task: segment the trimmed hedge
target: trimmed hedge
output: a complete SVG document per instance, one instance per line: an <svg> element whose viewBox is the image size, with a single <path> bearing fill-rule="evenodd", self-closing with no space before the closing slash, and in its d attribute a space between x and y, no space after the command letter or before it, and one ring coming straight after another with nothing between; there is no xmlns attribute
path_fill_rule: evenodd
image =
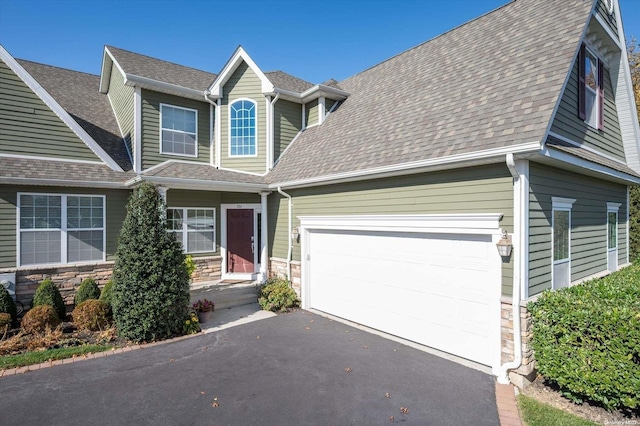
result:
<svg viewBox="0 0 640 426"><path fill-rule="evenodd" d="M44 279L36 290L32 304L33 307L44 305L52 306L60 319L64 319L66 315L66 310L65 305L59 290L51 279Z"/></svg>
<svg viewBox="0 0 640 426"><path fill-rule="evenodd" d="M16 305L13 299L9 293L7 289L4 288L4 286L0 285L0 313L6 313L10 315L14 322L17 318L17 310Z"/></svg>
<svg viewBox="0 0 640 426"><path fill-rule="evenodd" d="M78 289L75 294L74 299L74 303L76 307L87 300L96 299L100 298L100 290L97 284L93 278L85 278L81 283Z"/></svg>
<svg viewBox="0 0 640 426"><path fill-rule="evenodd" d="M272 278L267 281L260 291L260 295L258 302L262 309L275 312L284 312L291 308L299 306L299 301L295 292L291 287L290 283L288 280L281 278Z"/></svg>
<svg viewBox="0 0 640 426"><path fill-rule="evenodd" d="M44 333L52 330L60 324L61 320L53 306L47 304L43 304L35 307L28 311L22 319L21 323L21 327L24 332L36 334Z"/></svg>
<svg viewBox="0 0 640 426"><path fill-rule="evenodd" d="M86 300L76 307L72 313L74 323L79 330L101 331L110 326L110 308L105 302L95 299Z"/></svg>
<svg viewBox="0 0 640 426"><path fill-rule="evenodd" d="M539 373L551 382L557 384L563 394L576 403L588 400L598 403L608 409L627 409L636 410L640 408L640 265L636 264L601 279L593 280L580 285L555 291L546 291L528 307L533 319L533 333L532 344Z"/></svg>

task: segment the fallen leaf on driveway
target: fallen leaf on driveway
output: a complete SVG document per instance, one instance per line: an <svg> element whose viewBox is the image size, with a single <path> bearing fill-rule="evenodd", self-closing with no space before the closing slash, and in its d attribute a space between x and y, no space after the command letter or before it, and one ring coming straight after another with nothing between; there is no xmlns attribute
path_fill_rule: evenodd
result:
<svg viewBox="0 0 640 426"><path fill-rule="evenodd" d="M363 345L363 349L368 349L368 346L367 345Z"/></svg>
<svg viewBox="0 0 640 426"><path fill-rule="evenodd" d="M314 323L315 321L314 320L310 320L310 323Z"/></svg>
<svg viewBox="0 0 640 426"><path fill-rule="evenodd" d="M176 359L172 358L168 361L170 362L174 362L175 360Z"/></svg>
<svg viewBox="0 0 640 426"><path fill-rule="evenodd" d="M390 398L390 394L389 393L385 393L384 397L385 395L385 398Z"/></svg>
<svg viewBox="0 0 640 426"><path fill-rule="evenodd" d="M306 330L310 330L310 327L305 327Z"/></svg>
<svg viewBox="0 0 640 426"><path fill-rule="evenodd" d="M205 392L204 391L200 391L201 394L204 395L205 395Z"/></svg>
<svg viewBox="0 0 640 426"><path fill-rule="evenodd" d="M394 416L390 416L389 419L389 421L394 422L395 419Z"/></svg>
<svg viewBox="0 0 640 426"><path fill-rule="evenodd" d="M349 333L348 329L347 331L346 329L345 333Z"/></svg>
<svg viewBox="0 0 640 426"><path fill-rule="evenodd" d="M400 410L402 414L407 414L409 413L409 409L405 407L400 407Z"/></svg>
<svg viewBox="0 0 640 426"><path fill-rule="evenodd" d="M214 401L212 405L212 407L216 407L215 408L219 407L219 403Z"/></svg>
<svg viewBox="0 0 640 426"><path fill-rule="evenodd" d="M352 368L350 367L346 367L348 368L344 368L344 371L348 373L352 372Z"/></svg>
<svg viewBox="0 0 640 426"><path fill-rule="evenodd" d="M208 350L208 346L207 348L206 346L201 349L204 351Z"/></svg>
<svg viewBox="0 0 640 426"><path fill-rule="evenodd" d="M257 339L260 339L260 336L257 336Z"/></svg>

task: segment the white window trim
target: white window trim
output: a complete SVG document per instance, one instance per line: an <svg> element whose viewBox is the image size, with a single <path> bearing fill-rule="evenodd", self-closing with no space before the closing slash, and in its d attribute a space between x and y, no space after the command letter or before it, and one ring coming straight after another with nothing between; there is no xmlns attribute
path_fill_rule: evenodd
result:
<svg viewBox="0 0 640 426"><path fill-rule="evenodd" d="M619 222L619 209L622 203L617 203L607 202L607 217L606 224L607 232L607 253L615 250L617 251L619 247L619 232L618 228ZM608 219L609 213L616 213L616 246L612 248L609 248L609 230Z"/></svg>
<svg viewBox="0 0 640 426"><path fill-rule="evenodd" d="M228 121L228 158L254 158L258 157L259 150L258 135L258 103L252 99L246 98L238 98L228 102ZM240 101L248 101L254 105L255 115L255 154L251 155L232 155L231 152L231 120L231 113L232 109L231 106Z"/></svg>
<svg viewBox="0 0 640 426"><path fill-rule="evenodd" d="M192 158L198 158L198 110L164 103L160 103L159 135L159 153L164 155L168 155ZM166 129L166 130L178 133L189 134L189 135L193 134L195 139L195 155L175 153L171 152L167 152L163 151L163 138L162 133L164 129L163 124L163 107L169 107L171 108L194 112L195 114L195 133L181 131L170 129Z"/></svg>
<svg viewBox="0 0 640 426"><path fill-rule="evenodd" d="M183 251L187 254L191 254L214 253L217 251L216 238L216 233L217 229L216 224L216 208L206 207L180 207L168 206L165 210L182 210L183 214L183 224L182 231L178 231L183 233L182 237L182 243ZM186 218L187 218L187 210L202 210L213 211L213 219L214 223L213 236L213 250L197 251L188 251L188 233L190 232L194 233L200 231L194 230L188 230ZM168 230L168 232L173 232L177 230Z"/></svg>
<svg viewBox="0 0 640 426"><path fill-rule="evenodd" d="M44 193L24 192L17 192L16 213L16 266L23 269L27 268L66 265L71 265L94 264L106 261L106 225L107 207L105 195L91 194ZM50 230L59 230L61 233L61 263L52 263L21 265L21 248L20 244L21 238L20 216L21 198L22 195L45 196L57 196L61 197L61 228L50 228ZM99 197L103 199L103 216L102 231L103 235L102 260L95 260L70 263L68 261L67 233L69 229L67 227L67 198L75 196L80 197ZM72 228L71 231L78 231L89 230L94 231L101 230L98 228Z"/></svg>
<svg viewBox="0 0 640 426"><path fill-rule="evenodd" d="M569 284L571 281L571 253L572 219L572 207L576 200L567 198L556 197L552 197L551 226L551 284L553 289L556 289L554 273L554 266L560 264L568 263L569 273ZM568 236L568 257L564 259L555 260L554 245L555 233L554 229L555 225L554 211L565 211L569 213Z"/></svg>
<svg viewBox="0 0 640 426"><path fill-rule="evenodd" d="M585 92L585 118L584 122L590 127L594 129L598 130L598 122L600 115L600 106L598 90L599 86L599 82L603 79L603 76L598 75L599 66L599 62L603 62L599 55L586 44L585 45L585 57L582 59L586 61L588 54L594 57L596 61L595 65L596 85L596 89L595 91L590 87L586 84L586 77L584 86L586 91L594 92L595 96L594 106L595 110L595 123L591 123L586 114L586 98L587 94ZM586 63L585 68L586 70ZM604 61L603 64L604 67Z"/></svg>

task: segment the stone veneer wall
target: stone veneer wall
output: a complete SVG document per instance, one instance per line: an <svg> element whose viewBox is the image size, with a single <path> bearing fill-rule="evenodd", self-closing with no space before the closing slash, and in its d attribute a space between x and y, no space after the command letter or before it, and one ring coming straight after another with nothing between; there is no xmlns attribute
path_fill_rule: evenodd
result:
<svg viewBox="0 0 640 426"><path fill-rule="evenodd" d="M23 303L26 307L30 307L36 290L40 283L46 278L50 278L59 289L66 305L72 305L75 293L81 282L87 278L93 278L101 288L112 276L113 267L115 262L111 261L97 264L73 265L46 267L33 267L28 269L2 270L2 272L16 272L16 298ZM192 275L192 282L216 281L221 278L221 256L210 256L194 258L196 269Z"/></svg>
<svg viewBox="0 0 640 426"><path fill-rule="evenodd" d="M535 378L535 364L533 350L531 347L530 342L532 335L532 323L531 316L525 305L520 307L522 348L522 360L521 365L518 369L510 371L509 376L511 381L518 387L523 388L532 382ZM501 364L514 360L514 344L513 313L510 299L504 298L501 302Z"/></svg>
<svg viewBox="0 0 640 426"><path fill-rule="evenodd" d="M268 277L287 277L287 263L286 259L278 258L274 257L270 259ZM296 292L299 298L301 296L301 263L298 261L291 261L291 279L292 287Z"/></svg>

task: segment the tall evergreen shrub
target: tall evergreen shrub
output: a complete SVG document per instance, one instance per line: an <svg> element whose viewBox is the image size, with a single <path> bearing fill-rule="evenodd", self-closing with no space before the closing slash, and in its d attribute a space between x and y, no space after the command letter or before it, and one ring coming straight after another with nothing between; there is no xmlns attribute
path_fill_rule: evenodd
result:
<svg viewBox="0 0 640 426"><path fill-rule="evenodd" d="M182 332L183 324L188 315L189 291L189 278L185 265L185 256L180 245L172 234L167 231L164 202L153 185L149 182L144 182L133 191L127 206L127 215L120 234L116 261L113 274L113 315L119 335L133 341L151 341L166 338Z"/></svg>

